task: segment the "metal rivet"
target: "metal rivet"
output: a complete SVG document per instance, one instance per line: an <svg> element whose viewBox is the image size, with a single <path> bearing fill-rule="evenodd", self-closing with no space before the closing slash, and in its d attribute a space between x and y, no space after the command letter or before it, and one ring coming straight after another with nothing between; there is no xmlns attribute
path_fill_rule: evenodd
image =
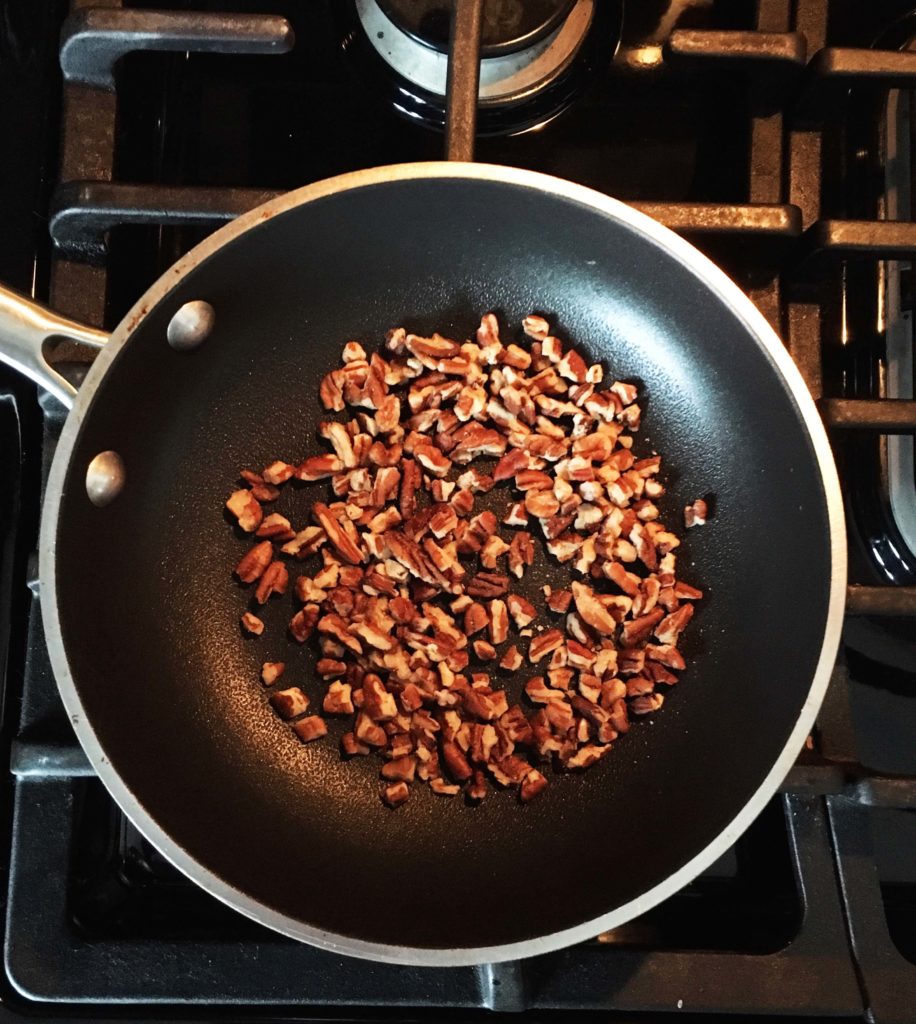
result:
<svg viewBox="0 0 916 1024"><path fill-rule="evenodd" d="M175 350L182 351L193 349L207 339L215 324L215 310L207 301L195 300L185 304L174 314L167 328L167 338L169 343Z"/></svg>
<svg viewBox="0 0 916 1024"><path fill-rule="evenodd" d="M116 452L109 450L100 453L93 458L89 464L86 475L86 489L90 501L98 507L105 507L118 496L123 488L126 478L123 460Z"/></svg>

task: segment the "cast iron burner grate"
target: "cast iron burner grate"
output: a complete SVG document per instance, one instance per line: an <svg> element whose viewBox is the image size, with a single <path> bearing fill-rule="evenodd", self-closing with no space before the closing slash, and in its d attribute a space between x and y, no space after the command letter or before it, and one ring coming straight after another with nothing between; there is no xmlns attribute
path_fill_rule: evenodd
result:
<svg viewBox="0 0 916 1024"><path fill-rule="evenodd" d="M4 536L0 567L0 656L8 650L3 719L13 771L1 810L10 847L1 1013L12 1016L176 1019L191 1014L275 1019L417 1019L505 1011L530 1017L614 1010L645 1018L681 1012L908 1022L916 1004L916 833L914 591L912 578L887 576L873 560L876 518L852 516L855 583L849 590L846 640L815 735L771 805L733 850L682 892L612 935L525 963L447 970L401 968L341 958L288 941L234 914L175 873L127 823L89 770L57 697L41 630L34 554L40 490L63 418L54 401L0 372ZM876 131L889 89L911 89L916 74L906 2L861 5L851 0L682 1L676 4L629 3L617 54L604 53L574 104L538 132L480 139L477 158L549 171L628 200L697 243L739 281L785 340L835 435L846 491L856 508L887 510L880 488L881 437L916 430L916 403L882 391L883 334L868 327L880 285L890 261L909 261L916 250L916 225L885 220L872 165L883 153ZM0 252L4 282L37 293L63 312L99 325L114 323L155 277L210 230L278 191L360 166L440 157L442 137L397 115L360 58L351 1L231 3L231 18L209 2L125 5L116 0L39 6L20 0L0 29L0 65L17 73L0 94L0 128L23 142L0 168L0 214L9 242ZM64 346L57 358L78 374L81 354ZM64 69L61 97L56 92L58 60Z"/></svg>

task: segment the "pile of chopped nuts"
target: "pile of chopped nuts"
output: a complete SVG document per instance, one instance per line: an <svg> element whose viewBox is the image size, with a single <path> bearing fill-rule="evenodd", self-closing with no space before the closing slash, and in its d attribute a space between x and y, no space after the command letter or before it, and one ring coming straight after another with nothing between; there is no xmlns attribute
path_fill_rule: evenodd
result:
<svg viewBox="0 0 916 1024"><path fill-rule="evenodd" d="M664 527L656 501L664 494L659 454L637 460L631 449L641 416L635 385L618 381L602 388L603 370L562 345L541 316L527 316L522 325L530 345L503 344L495 315L483 316L474 342L416 336L399 327L387 334L384 357L350 341L343 348L343 364L323 378L319 397L331 413L357 410L350 419L322 422L319 432L331 449L295 465L278 460L259 473L243 471L244 486L225 503L243 531L258 540L234 569L260 606L289 588L288 559L313 559L321 566L293 582L297 607L288 631L297 643L318 639L317 675L328 684L321 711L351 720L340 744L344 758L381 755L381 798L393 808L405 803L417 778L439 795L483 800L491 783L514 788L528 802L548 785L541 768L585 769L604 757L635 716L656 712L685 664L677 643L703 593L676 578L677 536ZM282 662L266 662L261 672L271 705L304 742L326 735L327 725L299 686L284 687ZM311 504L312 523L296 530L285 516L264 510L290 481L330 482L330 495ZM543 614L513 589L532 565L541 542L552 559L569 567L569 587L544 586ZM527 661L533 668L524 686L525 704L512 704L493 673L518 675ZM501 486L507 491L504 514L475 509L476 497ZM706 522L707 505L701 499L684 509L688 526ZM263 634L264 622L249 610L240 620L247 634Z"/></svg>

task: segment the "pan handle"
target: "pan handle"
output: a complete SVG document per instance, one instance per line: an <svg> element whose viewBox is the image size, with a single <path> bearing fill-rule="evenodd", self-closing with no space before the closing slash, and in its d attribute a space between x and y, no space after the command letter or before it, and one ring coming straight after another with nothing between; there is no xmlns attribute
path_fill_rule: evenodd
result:
<svg viewBox="0 0 916 1024"><path fill-rule="evenodd" d="M446 105L446 160L472 162L474 154L480 69L480 53L484 0L454 0L452 15L447 72Z"/></svg>
<svg viewBox="0 0 916 1024"><path fill-rule="evenodd" d="M77 390L46 361L43 351L45 342L52 338L66 339L98 349L106 343L109 336L104 332L67 319L0 285L0 361L16 369L51 393L69 409L73 404Z"/></svg>

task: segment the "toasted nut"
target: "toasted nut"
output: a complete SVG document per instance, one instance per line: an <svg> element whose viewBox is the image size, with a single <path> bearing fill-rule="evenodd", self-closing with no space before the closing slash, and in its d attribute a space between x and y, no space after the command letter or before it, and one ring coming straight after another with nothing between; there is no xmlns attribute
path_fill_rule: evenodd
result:
<svg viewBox="0 0 916 1024"><path fill-rule="evenodd" d="M352 564L357 565L363 561L363 554L353 540L345 531L339 522L331 513L328 507L319 501L312 506L312 513L318 521L329 541L344 560Z"/></svg>
<svg viewBox="0 0 916 1024"><path fill-rule="evenodd" d="M684 520L687 528L703 525L707 522L708 514L708 507L706 502L702 499L698 499L684 508Z"/></svg>
<svg viewBox="0 0 916 1024"><path fill-rule="evenodd" d="M531 515L541 519L547 519L556 515L559 510L559 502L552 491L544 490L533 490L526 493L525 502L525 509Z"/></svg>
<svg viewBox="0 0 916 1024"><path fill-rule="evenodd" d="M489 607L489 633L492 644L497 645L502 643L506 640L508 633L508 616L506 603L498 599L490 602Z"/></svg>
<svg viewBox="0 0 916 1024"><path fill-rule="evenodd" d="M508 591L509 577L487 572L481 572L471 579L466 588L466 592L473 597L491 598L500 596Z"/></svg>
<svg viewBox="0 0 916 1024"><path fill-rule="evenodd" d="M471 636L478 632L487 626L489 620L486 609L480 604L475 602L467 607L464 614L464 629L467 636Z"/></svg>
<svg viewBox="0 0 916 1024"><path fill-rule="evenodd" d="M341 746L342 754L347 757L369 755L371 748L357 740L354 733L348 731L341 739Z"/></svg>
<svg viewBox="0 0 916 1024"><path fill-rule="evenodd" d="M416 511L417 505L416 493L422 483L422 473L417 463L407 458L401 465L401 481L399 499L399 510L404 519L408 519L413 516Z"/></svg>
<svg viewBox="0 0 916 1024"><path fill-rule="evenodd" d="M316 604L307 604L298 612L294 615L289 624L289 631L297 642L302 643L309 638L318 622L320 615L320 607Z"/></svg>
<svg viewBox="0 0 916 1024"><path fill-rule="evenodd" d="M471 777L472 770L461 748L453 741L444 740L441 745L442 757L451 776L458 781L464 781Z"/></svg>
<svg viewBox="0 0 916 1024"><path fill-rule="evenodd" d="M288 572L285 564L279 561L274 561L266 568L259 581L255 593L255 597L259 604L265 604L272 594L282 595L286 593L288 582Z"/></svg>
<svg viewBox="0 0 916 1024"><path fill-rule="evenodd" d="M270 695L270 702L281 718L288 719L296 717L307 710L309 703L307 696L297 687L294 687L274 692Z"/></svg>
<svg viewBox="0 0 916 1024"><path fill-rule="evenodd" d="M513 619L517 628L521 629L533 622L536 617L536 611L533 605L520 595L510 594L507 599L508 610Z"/></svg>
<svg viewBox="0 0 916 1024"><path fill-rule="evenodd" d="M310 742L327 734L327 728L323 719L320 716L314 715L299 720L291 724L293 729L301 741L306 742Z"/></svg>
<svg viewBox="0 0 916 1024"><path fill-rule="evenodd" d="M273 548L271 541L263 541L252 548L244 555L236 567L235 573L242 583L249 584L254 582L260 578L271 563Z"/></svg>
<svg viewBox="0 0 916 1024"><path fill-rule="evenodd" d="M548 607L553 611L562 614L566 613L572 601L572 595L571 591L563 590L552 590L546 595Z"/></svg>
<svg viewBox="0 0 916 1024"><path fill-rule="evenodd" d="M296 467L279 460L273 462L263 470L262 475L266 483L273 485L281 485L293 477L296 472Z"/></svg>
<svg viewBox="0 0 916 1024"><path fill-rule="evenodd" d="M261 677L265 686L270 686L278 680L285 670L285 664L282 662L265 662L262 666Z"/></svg>
<svg viewBox="0 0 916 1024"><path fill-rule="evenodd" d="M542 792L547 786L547 780L543 774L536 769L531 769L526 775L521 783L520 792L520 798L522 802L529 802Z"/></svg>
<svg viewBox="0 0 916 1024"><path fill-rule="evenodd" d="M263 509L250 490L246 489L233 491L226 503L226 507L236 518L241 529L249 533L254 532L260 524L263 518Z"/></svg>
<svg viewBox="0 0 916 1024"><path fill-rule="evenodd" d="M511 549L510 545L506 543L498 535L494 534L485 541L480 553L480 561L482 566L487 569L495 569L497 566L497 559Z"/></svg>
<svg viewBox="0 0 916 1024"><path fill-rule="evenodd" d="M491 644L483 640L475 640L473 644L474 653L479 660L486 661L493 660L496 656L496 650Z"/></svg>
<svg viewBox="0 0 916 1024"><path fill-rule="evenodd" d="M601 633L608 635L615 635L617 623L604 606L597 599L594 592L588 587L574 580L571 586L578 613L587 624Z"/></svg>
<svg viewBox="0 0 916 1024"><path fill-rule="evenodd" d="M392 808L396 808L402 805L409 799L410 793L409 787L406 782L398 781L382 788L382 796L383 802Z"/></svg>
<svg viewBox="0 0 916 1024"><path fill-rule="evenodd" d="M523 657L516 646L512 645L505 653L499 663L500 668L510 671L517 671L521 666L523 662Z"/></svg>
<svg viewBox="0 0 916 1024"><path fill-rule="evenodd" d="M264 632L265 625L262 620L250 612L246 612L241 617L241 625L244 631L252 635L259 636Z"/></svg>
<svg viewBox="0 0 916 1024"><path fill-rule="evenodd" d="M381 770L381 774L383 778L391 780L396 780L404 782L410 782L414 781L417 761L415 756L407 755L393 759L382 766Z"/></svg>
<svg viewBox="0 0 916 1024"><path fill-rule="evenodd" d="M534 664L561 646L564 640L563 633L558 629L550 629L532 639L529 649L529 661Z"/></svg>
<svg viewBox="0 0 916 1024"><path fill-rule="evenodd" d="M261 524L256 531L256 536L283 542L292 540L296 535L287 518L277 513L272 513L263 519Z"/></svg>
<svg viewBox="0 0 916 1024"><path fill-rule="evenodd" d="M522 577L526 567L531 566L534 560L534 546L531 534L520 530L513 538L509 548L508 560L510 572L518 578Z"/></svg>

